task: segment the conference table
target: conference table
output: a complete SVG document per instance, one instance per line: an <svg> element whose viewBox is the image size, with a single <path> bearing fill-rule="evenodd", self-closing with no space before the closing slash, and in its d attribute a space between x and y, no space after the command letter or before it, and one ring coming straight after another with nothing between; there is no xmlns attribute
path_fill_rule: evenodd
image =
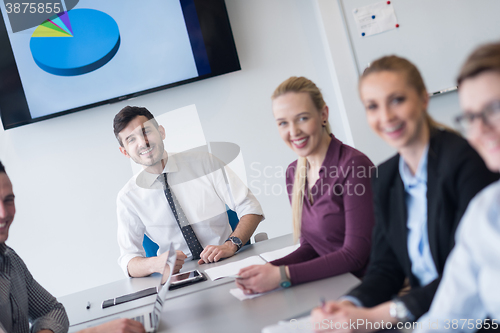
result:
<svg viewBox="0 0 500 333"><path fill-rule="evenodd" d="M255 298L241 301L231 294L230 290L236 288L234 278L224 278L214 281L209 280L167 292L158 332L181 332L185 333L216 332L260 332L266 326L275 324L281 320L288 320L306 315L313 308L319 305L321 298L336 299L361 282L354 275L348 273L342 275L274 291ZM128 278L62 297L58 299L65 307L70 321L70 333L90 326L90 321L100 318L97 322L105 322L117 317L117 314L127 310L143 307L147 311L152 308L156 295L150 296L104 309L101 308L101 301L159 285L159 274L141 278ZM196 261L185 262L181 272L197 269L203 272L207 269L293 245L293 236L290 234L245 246L234 256L215 263L198 265Z"/></svg>

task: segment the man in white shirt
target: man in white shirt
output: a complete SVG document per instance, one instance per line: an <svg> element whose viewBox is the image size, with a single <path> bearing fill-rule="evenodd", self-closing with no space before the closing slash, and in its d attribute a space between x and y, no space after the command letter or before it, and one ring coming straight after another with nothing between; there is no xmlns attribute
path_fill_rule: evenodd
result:
<svg viewBox="0 0 500 333"><path fill-rule="evenodd" d="M180 269L185 258L189 257L199 259L199 263L214 262L233 255L244 244L248 241L263 217L263 212L257 200L244 184L219 160L209 153L191 151L174 154L166 152L164 148L165 131L146 108L127 106L116 115L114 121L114 133L120 144L120 151L135 162L143 166L143 171L131 178L119 193L117 199L118 227L118 241L121 254L118 260L119 264L127 275L134 277L147 276L162 269L165 259L162 254L157 257L146 258L142 244L144 233L160 246L158 253L164 254L170 241L174 246L180 259L176 268ZM226 205L237 213L240 220L236 229L232 233L226 211Z"/></svg>

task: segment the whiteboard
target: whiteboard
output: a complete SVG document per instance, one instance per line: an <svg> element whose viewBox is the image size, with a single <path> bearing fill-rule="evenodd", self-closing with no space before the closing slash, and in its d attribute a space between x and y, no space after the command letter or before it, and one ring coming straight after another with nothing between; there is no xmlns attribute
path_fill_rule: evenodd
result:
<svg viewBox="0 0 500 333"><path fill-rule="evenodd" d="M429 92L433 92L447 89L456 85L456 78L461 65L469 54L479 45L487 42L500 41L500 0L391 0L400 28L362 38L354 21L353 9L378 2L377 0L339 0L342 7L345 20L358 70L360 75L370 62L382 56L393 54L404 57L413 62L421 72Z"/></svg>

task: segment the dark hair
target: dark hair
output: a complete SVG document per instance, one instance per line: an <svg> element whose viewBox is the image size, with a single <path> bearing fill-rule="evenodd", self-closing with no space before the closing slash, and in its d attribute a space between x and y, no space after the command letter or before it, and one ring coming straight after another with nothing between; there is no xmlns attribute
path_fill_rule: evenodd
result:
<svg viewBox="0 0 500 333"><path fill-rule="evenodd" d="M124 146L118 134L134 119L138 116L145 116L148 120L152 120L153 125L158 129L158 124L149 110L144 107L130 106L125 106L115 117L113 123L113 127L115 136L122 147Z"/></svg>
<svg viewBox="0 0 500 333"><path fill-rule="evenodd" d="M0 160L0 173L6 173L5 168L1 162Z"/></svg>
<svg viewBox="0 0 500 333"><path fill-rule="evenodd" d="M471 78L477 75L486 71L496 71L500 72L500 43L492 43L490 44L486 44L479 47L469 56L463 65L458 76L457 81L458 87L466 78Z"/></svg>

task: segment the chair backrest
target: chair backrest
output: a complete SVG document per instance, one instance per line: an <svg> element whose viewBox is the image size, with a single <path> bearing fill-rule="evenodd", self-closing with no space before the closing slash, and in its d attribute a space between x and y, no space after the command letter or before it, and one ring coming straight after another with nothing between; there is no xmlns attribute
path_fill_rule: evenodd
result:
<svg viewBox="0 0 500 333"><path fill-rule="evenodd" d="M229 223L231 227L232 231L234 231L239 222L239 220L236 212L233 211L229 209L230 208L226 206L226 207Z"/></svg>
<svg viewBox="0 0 500 333"><path fill-rule="evenodd" d="M143 247L146 253L146 257L152 257L157 256L157 252L159 248L159 246L154 242L145 234L144 236L143 243Z"/></svg>

